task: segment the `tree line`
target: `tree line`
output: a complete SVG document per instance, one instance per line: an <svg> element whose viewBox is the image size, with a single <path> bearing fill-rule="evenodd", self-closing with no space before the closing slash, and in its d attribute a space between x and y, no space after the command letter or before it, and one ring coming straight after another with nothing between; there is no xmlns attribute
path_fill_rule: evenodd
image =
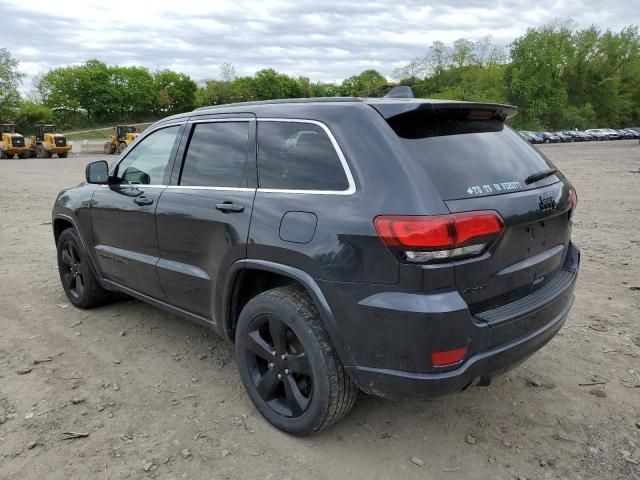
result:
<svg viewBox="0 0 640 480"><path fill-rule="evenodd" d="M185 74L169 70L151 71L142 67L109 66L98 60L89 60L80 65L53 68L36 80L33 90L26 100L17 92L24 77L19 71L18 63L7 49L0 49L0 121L14 121L25 131L38 122L55 122L62 128L77 128L116 122L146 121L202 106L244 101L305 97L350 96L381 96L397 85L410 85L417 97L505 103L516 105L520 111L512 121L513 127L534 130L601 127L622 127L640 124L640 37L636 26L628 26L616 32L595 27L577 28L570 22L558 22L531 29L506 47L495 44L489 36L475 42L462 38L449 45L438 41L429 46L424 55L391 72L390 79L374 69L366 70L339 83L315 82L304 76L295 77L269 69L263 69L250 76L238 76L232 63L221 64L220 79L196 82Z"/></svg>

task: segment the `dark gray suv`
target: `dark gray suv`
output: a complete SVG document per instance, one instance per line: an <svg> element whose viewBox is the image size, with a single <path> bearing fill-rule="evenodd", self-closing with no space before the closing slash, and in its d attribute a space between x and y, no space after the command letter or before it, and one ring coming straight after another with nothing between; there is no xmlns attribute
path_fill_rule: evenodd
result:
<svg viewBox="0 0 640 480"><path fill-rule="evenodd" d="M572 304L580 253L570 240L571 220L578 199L572 186L545 157L503 123L516 110L503 105L405 98L362 99L334 98L246 103L207 108L161 120L145 131L109 169L104 161L87 165L87 182L59 193L52 213L61 282L72 304L83 309L102 305L119 291L212 328L235 345L237 365L249 396L263 416L278 428L296 435L307 435L332 425L350 411L359 390L386 398L425 397L463 390L471 384L487 385L494 376L517 365L551 339L561 327Z"/></svg>

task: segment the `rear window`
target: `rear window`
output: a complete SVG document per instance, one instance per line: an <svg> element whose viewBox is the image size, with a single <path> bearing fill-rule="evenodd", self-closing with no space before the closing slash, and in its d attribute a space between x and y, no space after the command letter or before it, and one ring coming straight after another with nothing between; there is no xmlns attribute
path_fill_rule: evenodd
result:
<svg viewBox="0 0 640 480"><path fill-rule="evenodd" d="M535 188L557 181L557 177L552 176L528 186L524 180L532 174L554 167L547 160L516 133L505 125L501 119L469 119L469 110L460 109L453 111L427 112L413 112L388 119L390 125L403 142L415 160L424 169L443 199L447 200L500 194Z"/></svg>
<svg viewBox="0 0 640 480"><path fill-rule="evenodd" d="M345 171L336 150L326 132L319 125L303 122L260 121L258 125L258 159L259 187L267 189L292 190L341 191L347 190L349 186Z"/></svg>

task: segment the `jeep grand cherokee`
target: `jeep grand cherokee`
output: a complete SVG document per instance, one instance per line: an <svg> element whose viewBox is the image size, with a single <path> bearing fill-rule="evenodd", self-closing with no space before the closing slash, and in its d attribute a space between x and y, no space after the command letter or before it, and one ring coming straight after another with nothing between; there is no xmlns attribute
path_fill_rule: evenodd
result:
<svg viewBox="0 0 640 480"><path fill-rule="evenodd" d="M96 307L119 291L212 328L235 345L237 363L246 391L260 413L277 428L296 435L307 435L332 425L350 411L359 390L386 398L425 397L460 391L472 384L488 384L492 377L520 363L550 340L561 327L572 304L580 254L571 241L571 218L578 201L573 187L548 159L504 124L516 109L502 105L407 98L328 98L245 103L206 108L164 119L147 129L110 168L102 161L87 165L85 183L60 193L53 209L53 227L61 281L70 301L79 308Z"/></svg>

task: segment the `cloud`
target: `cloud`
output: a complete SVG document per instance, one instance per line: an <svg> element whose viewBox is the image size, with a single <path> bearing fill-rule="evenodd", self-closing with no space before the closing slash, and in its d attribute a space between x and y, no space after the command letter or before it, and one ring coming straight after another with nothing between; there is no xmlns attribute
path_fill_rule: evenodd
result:
<svg viewBox="0 0 640 480"><path fill-rule="evenodd" d="M250 75L262 68L271 67L288 74L308 76L313 80L332 81L348 77L370 67L388 75L397 66L425 53L432 42L438 39L448 44L461 37L475 40L490 34L496 42L506 45L529 28L561 18L572 18L580 26L595 24L601 28L619 29L640 20L640 12L623 1L576 0L569 2L553 0L525 1L445 0L430 2L409 0L394 2L371 1L245 0L207 2L184 0L178 2L165 0L120 2L51 0L0 0L0 18L8 19L0 30L0 45L7 46L21 63L20 67L29 77L25 89L35 76L59 65L77 64L91 58L97 58L111 65L142 65L152 69L170 68L185 72L197 80L218 77L220 64L231 61L239 75Z"/></svg>

